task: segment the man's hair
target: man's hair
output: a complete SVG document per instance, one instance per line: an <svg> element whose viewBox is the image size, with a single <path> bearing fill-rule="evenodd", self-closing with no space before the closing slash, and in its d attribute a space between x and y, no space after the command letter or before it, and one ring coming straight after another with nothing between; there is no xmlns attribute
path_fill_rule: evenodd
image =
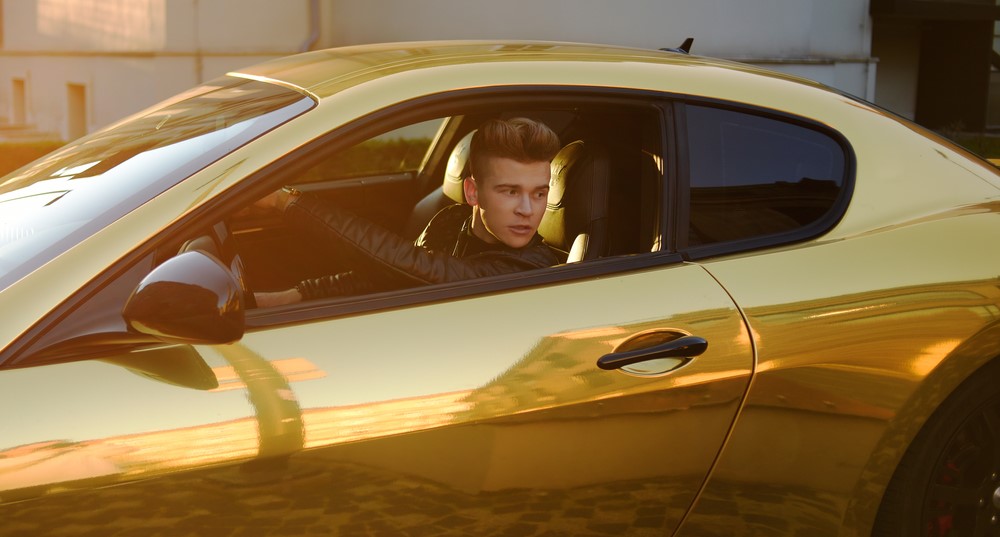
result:
<svg viewBox="0 0 1000 537"><path fill-rule="evenodd" d="M496 119L490 120L480 126L471 141L470 154L471 173L475 177L480 178L485 174L486 159L493 157L506 158L525 163L545 161L551 161L561 148L558 136L545 124L526 118L520 117L506 120Z"/></svg>

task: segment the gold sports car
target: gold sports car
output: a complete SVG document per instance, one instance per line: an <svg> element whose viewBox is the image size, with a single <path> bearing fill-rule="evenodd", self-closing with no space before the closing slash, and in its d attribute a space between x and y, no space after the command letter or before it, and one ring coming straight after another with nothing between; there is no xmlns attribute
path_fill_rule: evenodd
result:
<svg viewBox="0 0 1000 537"><path fill-rule="evenodd" d="M989 163L884 110L814 83L744 65L668 51L538 42L441 42L359 46L306 53L235 71L81 139L0 180L0 535L365 535L1000 536L1000 177ZM440 207L460 202L469 135L486 119L524 116L545 122L561 137L541 233L566 263L509 275L256 308L253 291L285 289L299 280L351 268L352 260L291 229L253 202L285 186L313 193L411 239Z"/></svg>

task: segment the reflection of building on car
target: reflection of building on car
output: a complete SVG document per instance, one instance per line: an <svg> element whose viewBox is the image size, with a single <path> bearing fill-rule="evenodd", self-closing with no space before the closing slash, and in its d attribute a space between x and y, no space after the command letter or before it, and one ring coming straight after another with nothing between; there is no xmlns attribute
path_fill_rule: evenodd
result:
<svg viewBox="0 0 1000 537"><path fill-rule="evenodd" d="M819 219L829 211L836 201L839 189L836 180L819 180L803 177L799 182L776 182L770 185L718 186L698 189L696 196L692 201L689 244L693 245L715 243L792 231Z"/></svg>

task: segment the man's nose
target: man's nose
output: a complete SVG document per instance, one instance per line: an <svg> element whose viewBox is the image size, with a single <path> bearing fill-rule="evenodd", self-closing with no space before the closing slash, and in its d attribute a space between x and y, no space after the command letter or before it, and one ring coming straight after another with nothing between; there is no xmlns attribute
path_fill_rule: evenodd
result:
<svg viewBox="0 0 1000 537"><path fill-rule="evenodd" d="M523 195L519 197L519 202L515 210L518 215L527 216L533 215L534 209L530 195Z"/></svg>

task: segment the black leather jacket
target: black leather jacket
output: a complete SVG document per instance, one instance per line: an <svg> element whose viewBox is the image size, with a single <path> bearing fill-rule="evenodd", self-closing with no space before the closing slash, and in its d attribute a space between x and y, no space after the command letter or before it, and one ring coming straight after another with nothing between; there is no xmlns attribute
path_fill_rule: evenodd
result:
<svg viewBox="0 0 1000 537"><path fill-rule="evenodd" d="M444 208L432 220L414 244L392 232L356 215L328 204L316 197L305 193L286 208L285 219L291 225L319 237L333 248L332 255L350 256L349 264L358 269L344 273L302 281L296 287L305 299L354 294L429 284L443 283L504 274L556 265L562 261L537 233L525 247L515 249L499 243L495 244L486 243L473 235L470 228L472 209L469 205L455 205Z"/></svg>

